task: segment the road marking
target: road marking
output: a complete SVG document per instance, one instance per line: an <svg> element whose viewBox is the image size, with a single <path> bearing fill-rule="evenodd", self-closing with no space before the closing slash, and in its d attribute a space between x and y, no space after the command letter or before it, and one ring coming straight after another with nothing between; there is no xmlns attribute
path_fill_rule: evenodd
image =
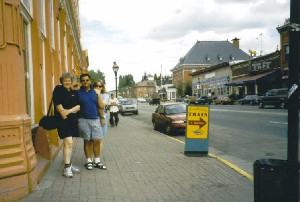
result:
<svg viewBox="0 0 300 202"><path fill-rule="evenodd" d="M243 176L252 181L253 181L253 176L248 173L245 171L241 169L237 166L222 158L217 156L210 153L208 154L211 158L212 157L218 160L228 166L232 169L234 170ZM182 141L172 137L166 135L167 137L183 144L184 144L186 143Z"/></svg>
<svg viewBox="0 0 300 202"><path fill-rule="evenodd" d="M287 125L289 123L280 122L272 121L268 121L271 123L280 124Z"/></svg>
<svg viewBox="0 0 300 202"><path fill-rule="evenodd" d="M217 111L226 112L230 112L245 113L260 114L266 114L281 115L287 115L287 113L274 112L270 112L262 111L261 112L257 111L242 111L232 110L218 109L214 109L210 108L210 111Z"/></svg>

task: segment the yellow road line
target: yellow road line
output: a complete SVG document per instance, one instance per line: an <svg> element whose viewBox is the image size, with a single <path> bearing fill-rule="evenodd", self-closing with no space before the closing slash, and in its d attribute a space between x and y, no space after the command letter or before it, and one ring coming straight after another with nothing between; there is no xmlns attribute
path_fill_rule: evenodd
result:
<svg viewBox="0 0 300 202"><path fill-rule="evenodd" d="M212 157L220 161L243 176L252 181L253 181L253 176L241 169L235 165L224 159L215 155L209 153L208 155L211 157ZM166 136L174 140L183 144L184 144L186 143L182 141L172 137L168 136Z"/></svg>

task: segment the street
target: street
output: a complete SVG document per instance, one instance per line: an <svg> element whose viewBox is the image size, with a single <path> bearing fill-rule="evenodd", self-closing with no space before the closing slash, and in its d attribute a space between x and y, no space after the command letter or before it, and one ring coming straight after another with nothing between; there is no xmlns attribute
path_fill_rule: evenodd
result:
<svg viewBox="0 0 300 202"><path fill-rule="evenodd" d="M287 159L287 110L281 109L274 109L270 108L266 109L259 109L258 106L238 105L210 105L209 136L209 153L215 155L224 159L250 174L253 175L253 164L255 160L268 158L269 159ZM137 120L147 124L151 128L153 128L151 121L151 114L157 106L151 106L146 103L138 103L139 107L139 115L128 115L120 118L128 118ZM183 142L185 141L185 135L174 135L173 137Z"/></svg>

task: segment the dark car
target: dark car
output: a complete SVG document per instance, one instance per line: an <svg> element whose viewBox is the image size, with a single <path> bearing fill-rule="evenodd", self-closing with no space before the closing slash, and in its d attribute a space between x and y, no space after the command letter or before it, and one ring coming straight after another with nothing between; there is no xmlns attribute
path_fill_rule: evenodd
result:
<svg viewBox="0 0 300 202"><path fill-rule="evenodd" d="M154 128L154 130L158 130L162 129L166 134L170 135L175 132L184 132L186 128L186 104L184 103L164 103L160 105L156 108L156 109L152 114L152 121Z"/></svg>
<svg viewBox="0 0 300 202"><path fill-rule="evenodd" d="M200 96L200 97L196 99L196 104L211 104L211 100L206 96Z"/></svg>
<svg viewBox="0 0 300 202"><path fill-rule="evenodd" d="M257 105L259 104L259 100L260 100L258 95L247 95L243 98L238 100L238 103L242 105L244 104Z"/></svg>
<svg viewBox="0 0 300 202"><path fill-rule="evenodd" d="M160 102L160 98L150 98L149 103L149 105L154 105L158 104L159 106Z"/></svg>

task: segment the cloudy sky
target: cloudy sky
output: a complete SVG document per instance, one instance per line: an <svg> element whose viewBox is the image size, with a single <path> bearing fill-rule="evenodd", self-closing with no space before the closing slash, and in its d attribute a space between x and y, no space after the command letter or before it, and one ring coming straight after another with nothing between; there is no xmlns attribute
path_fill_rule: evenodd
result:
<svg viewBox="0 0 300 202"><path fill-rule="evenodd" d="M115 60L120 68L118 75L133 74L135 82L140 81L145 72L152 75L156 74L171 75L170 71L178 62L193 46L198 41L220 41L231 40L236 37L240 39L240 48L247 53L249 49L254 50L259 54L262 48L264 54L275 51L280 42L276 27L283 25L286 18L290 16L290 0L172 0L80 0L81 38L83 49L88 49L90 66L90 70L99 70L105 74L108 91L115 89L115 79L112 67Z"/></svg>

